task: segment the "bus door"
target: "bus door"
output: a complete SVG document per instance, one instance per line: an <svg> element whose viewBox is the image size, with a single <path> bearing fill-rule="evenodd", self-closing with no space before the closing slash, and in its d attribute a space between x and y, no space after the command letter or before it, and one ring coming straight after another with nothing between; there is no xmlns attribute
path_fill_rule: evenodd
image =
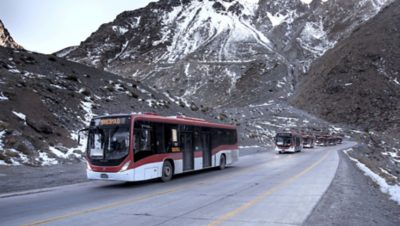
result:
<svg viewBox="0 0 400 226"><path fill-rule="evenodd" d="M210 134L208 133L201 133L202 144L203 154L203 168L211 167L211 157L212 157L210 145Z"/></svg>
<svg viewBox="0 0 400 226"><path fill-rule="evenodd" d="M194 169L194 159L193 140L193 136L192 132L181 132L181 144L183 155L183 171L192 170Z"/></svg>

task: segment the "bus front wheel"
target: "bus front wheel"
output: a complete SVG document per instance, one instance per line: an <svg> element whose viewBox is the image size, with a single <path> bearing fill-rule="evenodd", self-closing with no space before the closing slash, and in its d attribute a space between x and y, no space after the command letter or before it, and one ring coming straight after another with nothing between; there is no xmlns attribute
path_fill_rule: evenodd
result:
<svg viewBox="0 0 400 226"><path fill-rule="evenodd" d="M161 180L164 182L170 181L172 179L173 173L173 168L170 161L165 161L162 168L162 173Z"/></svg>
<svg viewBox="0 0 400 226"><path fill-rule="evenodd" d="M220 158L220 162L219 169L221 170L225 169L226 165L226 158L224 154L222 154Z"/></svg>

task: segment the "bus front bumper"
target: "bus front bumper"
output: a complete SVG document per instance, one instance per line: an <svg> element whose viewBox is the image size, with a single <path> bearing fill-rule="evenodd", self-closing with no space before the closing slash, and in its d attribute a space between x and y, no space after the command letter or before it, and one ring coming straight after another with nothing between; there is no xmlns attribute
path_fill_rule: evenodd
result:
<svg viewBox="0 0 400 226"><path fill-rule="evenodd" d="M101 180L120 181L134 181L134 169L132 169L120 172L96 172L89 169L87 169L87 177L88 179L97 180Z"/></svg>

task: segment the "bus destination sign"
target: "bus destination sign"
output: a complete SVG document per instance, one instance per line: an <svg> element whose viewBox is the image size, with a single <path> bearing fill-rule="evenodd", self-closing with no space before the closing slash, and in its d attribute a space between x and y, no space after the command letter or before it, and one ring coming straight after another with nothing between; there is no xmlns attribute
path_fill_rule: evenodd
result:
<svg viewBox="0 0 400 226"><path fill-rule="evenodd" d="M127 123L127 118L104 118L100 120L100 125L119 125Z"/></svg>

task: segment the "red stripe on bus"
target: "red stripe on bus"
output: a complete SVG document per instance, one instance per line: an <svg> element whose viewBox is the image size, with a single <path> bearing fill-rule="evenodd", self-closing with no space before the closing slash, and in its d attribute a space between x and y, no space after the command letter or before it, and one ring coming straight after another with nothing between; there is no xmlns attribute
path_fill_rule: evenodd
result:
<svg viewBox="0 0 400 226"><path fill-rule="evenodd" d="M133 169L141 166L147 164L153 163L162 162L167 159L177 160L181 160L184 153L180 152L178 153L169 153L155 154L140 160L138 162L132 163L131 161L130 167L129 165L128 169ZM118 172L127 161L132 160L132 156L131 152L128 156L120 165L116 166L100 166L92 165L90 162L90 167L93 171L98 172ZM238 149L238 145L222 145L217 147L212 150L212 155L214 155L219 152L221 151L228 150L236 150ZM200 151L195 151L194 153L195 157L202 157L203 153Z"/></svg>

